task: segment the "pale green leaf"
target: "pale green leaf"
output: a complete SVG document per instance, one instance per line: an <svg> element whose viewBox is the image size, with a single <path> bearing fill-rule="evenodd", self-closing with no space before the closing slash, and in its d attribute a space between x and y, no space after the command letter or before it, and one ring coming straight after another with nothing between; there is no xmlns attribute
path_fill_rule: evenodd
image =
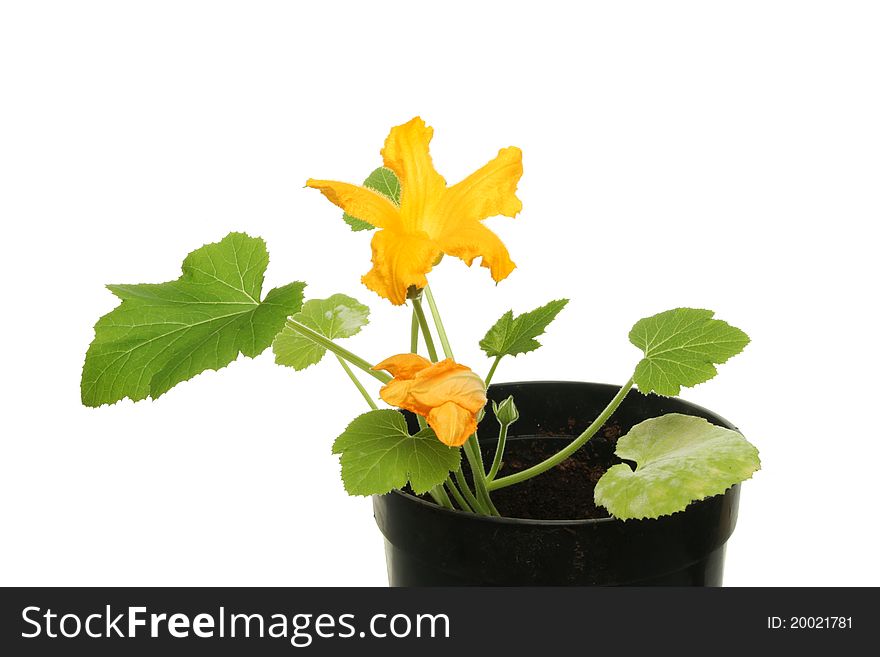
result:
<svg viewBox="0 0 880 657"><path fill-rule="evenodd" d="M380 167L373 171L364 182L363 186L377 192L392 201L395 205L399 205L400 201L400 193L401 189L399 181L396 175L392 170L385 167ZM375 228L372 224L344 212L343 219L350 226L353 231L371 230Z"/></svg>
<svg viewBox="0 0 880 657"><path fill-rule="evenodd" d="M691 387L715 377L717 371L714 365L723 363L743 350L750 340L745 333L721 320L713 319L714 311L686 308L677 308L643 319L636 323L629 334L630 341L644 351L645 356L637 365L633 379L643 393L654 392L661 395L674 396L679 394L682 386Z"/></svg>
<svg viewBox="0 0 880 657"><path fill-rule="evenodd" d="M702 418L679 414L669 414L647 420L635 426L617 442L616 454L622 459L636 462L635 471L626 463L612 466L597 483L594 493L595 504L603 506L615 517L623 520L660 517L683 510L692 502L720 494L735 484L750 478L760 467L758 451L738 432L714 425Z"/></svg>
<svg viewBox="0 0 880 657"><path fill-rule="evenodd" d="M514 317L512 311L506 312L489 330L479 344L483 351L490 357L498 357L506 355L514 356L532 351L542 346L535 338L543 334L548 326L568 303L568 299L559 299L551 302L532 311Z"/></svg>
<svg viewBox="0 0 880 657"><path fill-rule="evenodd" d="M190 253L183 262L181 277L174 281L158 284L112 285L107 286L123 303L96 323L94 339L87 352L81 383L82 402L88 406L111 404L126 397L136 400L159 396L178 383L189 379L206 370L217 370L229 364L241 354L254 358L269 346L289 315L300 309L305 283L294 283L272 290L261 300L262 283L269 260L264 240L241 233L231 233L219 242L206 245Z"/></svg>
<svg viewBox="0 0 880 657"><path fill-rule="evenodd" d="M340 454L342 477L345 489L351 495L370 495L387 493L394 489L401 489L408 483L416 494L424 493L446 480L451 471L457 470L460 464L460 449L449 447L439 441L431 429L425 429L411 436L408 431L405 418L400 412L392 409L383 409L368 412L354 419L333 444L333 453Z"/></svg>
<svg viewBox="0 0 880 657"><path fill-rule="evenodd" d="M311 300L304 303L300 312L291 318L332 340L350 337L358 333L368 322L369 308L351 297L341 294L335 294L328 298ZM301 370L318 363L323 357L327 349L298 333L288 323L276 337L272 347L278 364L288 366Z"/></svg>

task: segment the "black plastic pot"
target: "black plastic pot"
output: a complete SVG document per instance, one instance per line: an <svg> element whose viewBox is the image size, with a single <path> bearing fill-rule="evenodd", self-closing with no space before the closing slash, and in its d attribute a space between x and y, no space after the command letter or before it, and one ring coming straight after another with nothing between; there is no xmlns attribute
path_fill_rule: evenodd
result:
<svg viewBox="0 0 880 657"><path fill-rule="evenodd" d="M725 544L735 528L740 486L735 486L724 494L692 504L682 512L654 520L620 520L609 518L582 520L542 520L485 517L442 508L399 490L373 499L375 519L385 538L389 583L393 586L539 586L620 585L721 586ZM597 416L620 388L606 384L562 382L530 382L492 385L488 397L499 401L512 394L520 411L520 420L512 426L510 440L548 440L570 416L590 420ZM646 419L672 412L690 414L731 429L736 428L719 416L690 402L631 391L613 417L624 431ZM491 439L497 430L490 411L481 428L481 440Z"/></svg>

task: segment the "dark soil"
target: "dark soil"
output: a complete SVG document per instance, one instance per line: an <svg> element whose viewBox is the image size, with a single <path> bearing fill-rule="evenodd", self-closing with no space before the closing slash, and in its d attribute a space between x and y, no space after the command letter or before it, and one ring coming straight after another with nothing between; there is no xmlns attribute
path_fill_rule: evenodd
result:
<svg viewBox="0 0 880 657"><path fill-rule="evenodd" d="M619 425L612 420L597 433L588 443L560 465L524 482L492 492L492 499L502 516L543 520L603 518L609 515L603 507L597 507L593 500L594 487L603 474L613 465L623 461L614 455L617 440L623 433ZM543 436L531 438L511 438L507 443L499 478L525 469L553 455L570 442L574 436L557 436ZM482 446L484 463L491 464L495 451L495 443L486 441Z"/></svg>

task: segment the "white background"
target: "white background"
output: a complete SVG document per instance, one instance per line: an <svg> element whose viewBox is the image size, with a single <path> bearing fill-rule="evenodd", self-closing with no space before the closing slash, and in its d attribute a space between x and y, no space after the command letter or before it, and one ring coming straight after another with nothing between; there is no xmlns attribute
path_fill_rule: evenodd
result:
<svg viewBox="0 0 880 657"><path fill-rule="evenodd" d="M329 444L364 404L332 360L301 374L277 367L268 353L180 385L160 400L86 410L79 403L79 373L95 320L117 304L102 284L173 280L185 253L236 228L267 239L272 256L265 286L307 280L311 297L347 292L373 307L373 324L348 345L372 361L406 349L410 316L363 288L358 279L369 267L368 234L352 234L320 194L302 187L310 176L358 182L380 162L378 151L390 127L419 114L435 127L434 164L453 183L511 144L523 148L522 215L487 222L502 236L519 268L496 289L485 270L447 258L431 278L459 359L484 373L489 364L475 343L504 310L526 311L554 297L573 298L536 353L503 362L497 380L552 379L624 382L639 356L626 334L639 317L680 305L710 308L751 335L754 342L713 380L683 395L732 419L761 450L764 469L743 488L739 526L728 547L727 585L878 585L876 396L878 315L875 225L880 217L880 12L871 2L447 2L440 3L6 2L0 12L0 201L3 295L0 583L7 585L384 585L383 545L367 499L346 497Z"/></svg>

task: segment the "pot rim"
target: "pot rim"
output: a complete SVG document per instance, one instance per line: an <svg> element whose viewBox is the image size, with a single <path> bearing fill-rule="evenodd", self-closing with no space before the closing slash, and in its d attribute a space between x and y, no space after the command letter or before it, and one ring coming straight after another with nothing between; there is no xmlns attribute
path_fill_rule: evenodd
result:
<svg viewBox="0 0 880 657"><path fill-rule="evenodd" d="M595 525L611 523L624 523L629 522L612 516L601 518L540 520L524 518L487 516L467 512L457 509L448 509L395 488L389 494L395 494L435 512L450 514L463 518L508 525L575 526ZM518 381L494 383L489 386L490 390L495 387L523 385L547 384L554 385L588 385L606 388L611 392L620 391L621 385L604 383L566 380L536 380L532 381ZM703 412L716 418L729 429L738 430L732 423L716 413L702 406L679 397L675 397L695 410ZM696 500L681 511L655 519L631 519L630 522L658 521L687 511L693 504L703 500ZM740 484L735 484L719 495L725 495L732 490L738 488ZM646 395L633 388L632 392L646 396L661 397L652 393Z"/></svg>

